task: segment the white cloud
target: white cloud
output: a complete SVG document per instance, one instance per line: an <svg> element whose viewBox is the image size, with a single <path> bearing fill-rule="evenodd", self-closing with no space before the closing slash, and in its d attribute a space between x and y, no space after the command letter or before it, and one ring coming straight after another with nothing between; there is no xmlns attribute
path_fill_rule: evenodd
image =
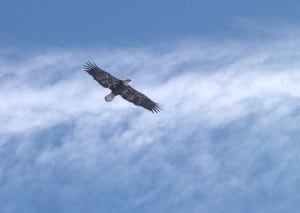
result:
<svg viewBox="0 0 300 213"><path fill-rule="evenodd" d="M7 168L8 175L0 177L6 181L0 193L17 194L21 186L27 181L31 182L30 187L23 190L31 192L37 190L43 195L38 198L41 207L47 206L49 201L56 203L65 201L71 203L85 195L86 199L81 206L92 205L97 206L101 209L112 208L114 202L123 207L138 211L142 206L170 210L176 205L179 212L188 209L195 212L198 208L204 211L216 212L235 204L233 211L240 212L245 207L256 209L246 202L256 202L260 211L265 204L258 199L266 199L270 210L277 201L271 193L281 193L278 198L288 195L296 196L293 188L300 176L297 171L292 178L292 172L298 170L297 137L299 122L300 72L297 70L300 64L298 58L300 49L295 42L276 41L265 44L230 43L222 44L185 43L171 48L145 48L114 50L92 50L79 49L39 54L11 63L3 56L1 63L5 70L1 75L0 108L0 131L2 152L6 151L21 161L17 165L11 156L1 157L2 168ZM86 52L94 56L93 60L100 66L121 78L131 77L133 86L161 104L165 110L154 115L119 98L110 103L106 103L103 98L109 91L103 88L82 70ZM279 210L284 209L295 201L296 197L282 203ZM107 206L97 203L97 195L108 202ZM37 184L50 184L51 187L46 189ZM30 201L21 196L25 203ZM104 199L102 194L107 194L108 198ZM48 197L56 193L56 198ZM66 209L73 209L70 204Z"/></svg>

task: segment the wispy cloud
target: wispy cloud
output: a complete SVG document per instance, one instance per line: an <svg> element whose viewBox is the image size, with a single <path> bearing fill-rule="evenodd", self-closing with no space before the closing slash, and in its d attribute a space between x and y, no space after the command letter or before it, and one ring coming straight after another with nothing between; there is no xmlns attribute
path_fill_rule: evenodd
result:
<svg viewBox="0 0 300 213"><path fill-rule="evenodd" d="M25 59L16 52L12 55L1 54L0 118L1 157L0 194L5 198L0 203L7 212L23 208L29 212L45 210L59 212L68 211L79 212L87 208L90 212L107 211L164 211L220 212L230 208L231 212L264 211L280 212L298 207L297 201L299 197L297 191L300 175L299 170L298 133L300 118L300 86L299 57L300 49L296 39L286 41L273 41L265 44L236 42L220 43L187 42L173 46L129 49L79 49L36 53ZM131 77L133 86L164 106L164 112L154 115L119 98L108 104L102 99L109 91L102 88L81 69L86 59L93 60L100 66L121 78ZM19 59L14 62L10 57Z"/></svg>

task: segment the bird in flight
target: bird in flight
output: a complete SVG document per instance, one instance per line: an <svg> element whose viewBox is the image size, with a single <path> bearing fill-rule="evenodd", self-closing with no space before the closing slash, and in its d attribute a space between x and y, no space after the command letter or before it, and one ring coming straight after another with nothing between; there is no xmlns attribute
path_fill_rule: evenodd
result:
<svg viewBox="0 0 300 213"><path fill-rule="evenodd" d="M122 80L119 79L113 76L109 73L105 71L100 68L94 63L93 63L89 61L84 65L84 70L88 73L101 85L106 88L108 88L112 91L106 96L105 97L105 101L107 102L111 102L114 98L115 96L119 95L126 100L138 106L144 107L146 109L152 112L153 113L157 113L161 110L161 106L157 103L153 101L145 95L142 93L136 90L129 85L130 79Z"/></svg>

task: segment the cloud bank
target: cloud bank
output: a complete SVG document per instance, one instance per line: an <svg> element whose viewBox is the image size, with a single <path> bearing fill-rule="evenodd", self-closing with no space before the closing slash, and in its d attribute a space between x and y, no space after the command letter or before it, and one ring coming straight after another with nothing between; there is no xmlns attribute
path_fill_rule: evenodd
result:
<svg viewBox="0 0 300 213"><path fill-rule="evenodd" d="M264 43L238 42L214 43L193 41L163 46L115 49L102 48L38 51L24 56L17 50L1 52L0 95L0 153L0 194L2 198L0 204L4 212L17 212L21 209L26 212L162 212L290 212L299 208L299 161L300 83L300 47L296 39ZM165 110L155 115L118 98L111 103L104 102L104 96L110 92L101 87L84 72L82 66L89 59L121 79L131 78L133 86L161 104Z"/></svg>

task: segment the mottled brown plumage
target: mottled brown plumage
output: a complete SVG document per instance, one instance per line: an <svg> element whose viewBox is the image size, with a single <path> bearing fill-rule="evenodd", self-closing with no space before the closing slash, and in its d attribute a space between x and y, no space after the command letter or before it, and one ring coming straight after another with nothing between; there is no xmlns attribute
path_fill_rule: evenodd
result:
<svg viewBox="0 0 300 213"><path fill-rule="evenodd" d="M152 100L142 93L136 90L127 84L131 81L129 79L124 81L121 80L113 76L109 73L99 68L96 64L91 62L87 62L84 67L85 71L89 73L99 84L106 88L109 88L112 92L108 95L105 98L106 101L112 101L115 96L119 95L126 100L138 106L144 107L146 109L156 113L160 111L161 107L156 103L152 101Z"/></svg>

